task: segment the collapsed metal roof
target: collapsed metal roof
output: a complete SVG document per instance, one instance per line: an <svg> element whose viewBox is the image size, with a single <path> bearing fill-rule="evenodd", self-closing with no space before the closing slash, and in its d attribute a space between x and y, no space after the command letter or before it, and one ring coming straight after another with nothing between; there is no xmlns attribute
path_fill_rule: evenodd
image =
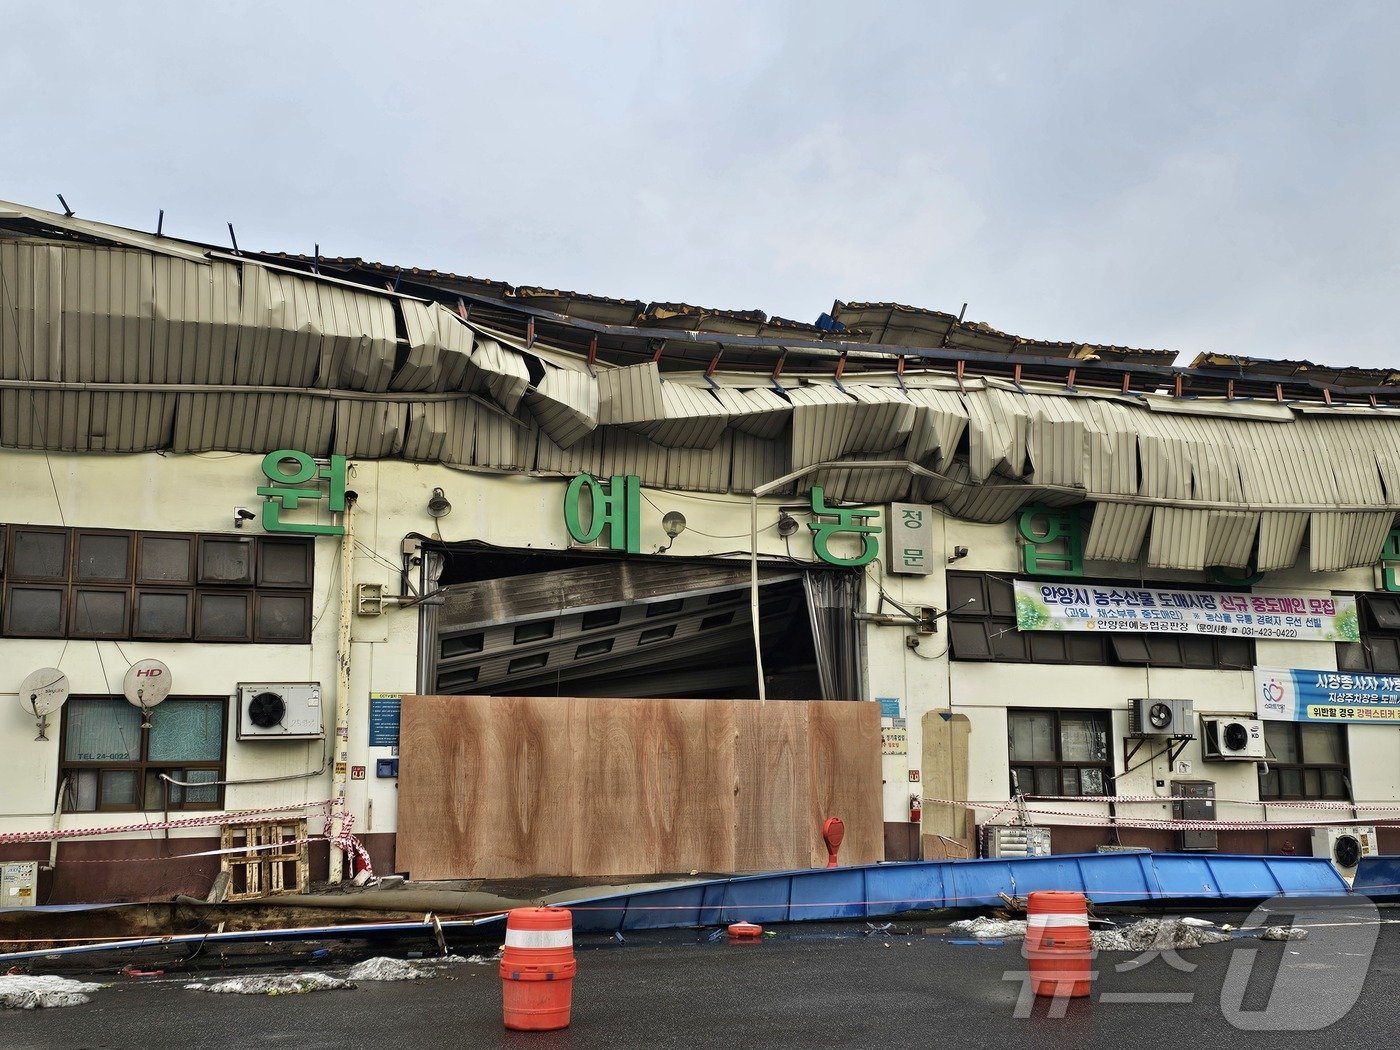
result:
<svg viewBox="0 0 1400 1050"><path fill-rule="evenodd" d="M545 473L637 474L650 487L742 493L792 472L848 459L917 463L939 477L823 468L792 488L823 484L836 500L933 500L970 521L1001 521L1029 501L1093 504L1088 555L1099 560L1136 561L1142 550L1153 567L1290 566L1306 542L1312 569L1371 564L1400 507L1400 373L1203 355L1189 368L1175 367L1173 352L1025 340L948 314L892 304L839 303L815 325L735 311L597 297L344 259L238 253L0 202L0 446L70 451L266 451L269 447Z"/></svg>

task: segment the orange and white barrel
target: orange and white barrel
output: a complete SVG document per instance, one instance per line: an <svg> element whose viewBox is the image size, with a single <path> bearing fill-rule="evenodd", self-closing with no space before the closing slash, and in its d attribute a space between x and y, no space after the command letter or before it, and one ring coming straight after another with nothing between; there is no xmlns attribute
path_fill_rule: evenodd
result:
<svg viewBox="0 0 1400 1050"><path fill-rule="evenodd" d="M560 908L521 908L508 912L504 950L500 965L502 984L504 1026L514 1030L545 1031L565 1028L570 1024L572 984L577 968L573 947L571 911Z"/></svg>
<svg viewBox="0 0 1400 1050"><path fill-rule="evenodd" d="M1093 977L1091 966L1094 953L1087 917L1087 901L1083 893L1059 891L1040 891L1029 894L1027 930L1024 951L1029 967L1034 992L1037 996L1060 997L1084 997L1090 994Z"/></svg>

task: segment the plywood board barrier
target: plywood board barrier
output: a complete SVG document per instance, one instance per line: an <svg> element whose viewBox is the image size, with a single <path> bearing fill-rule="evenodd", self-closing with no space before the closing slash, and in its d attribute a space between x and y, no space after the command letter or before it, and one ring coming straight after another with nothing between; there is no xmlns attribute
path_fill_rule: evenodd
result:
<svg viewBox="0 0 1400 1050"><path fill-rule="evenodd" d="M923 859L964 859L975 856L973 830L967 808L926 801L932 799L967 801L968 784L970 721L966 715L937 710L926 713L921 721L923 782L922 791L924 798L921 823L921 847Z"/></svg>
<svg viewBox="0 0 1400 1050"><path fill-rule="evenodd" d="M776 870L821 865L827 860L820 827L826 816L841 816L847 830L840 861L861 864L883 859L879 706L865 702L534 698L522 697L406 696L402 702L396 867L418 880Z"/></svg>

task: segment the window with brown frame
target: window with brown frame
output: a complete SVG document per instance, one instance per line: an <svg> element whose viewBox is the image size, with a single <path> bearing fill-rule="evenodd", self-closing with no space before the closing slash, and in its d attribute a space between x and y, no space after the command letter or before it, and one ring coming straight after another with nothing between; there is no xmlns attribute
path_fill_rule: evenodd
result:
<svg viewBox="0 0 1400 1050"><path fill-rule="evenodd" d="M1400 595L1382 594L1361 594L1356 596L1358 605L1358 623L1361 639L1358 643L1336 643L1338 671L1367 671L1386 674L1400 673Z"/></svg>
<svg viewBox="0 0 1400 1050"><path fill-rule="evenodd" d="M314 549L311 539L164 533L12 525L0 527L0 574L3 578L3 608L0 612L0 635L22 637L303 644L310 642Z"/></svg>
<svg viewBox="0 0 1400 1050"><path fill-rule="evenodd" d="M1110 714L1105 711L1078 711L1043 709L1011 709L1007 711L1009 755L1013 793L1055 796L1105 795L1112 792L1112 757L1110 749Z"/></svg>
<svg viewBox="0 0 1400 1050"><path fill-rule="evenodd" d="M1264 725L1267 760L1259 769L1260 800L1303 799L1350 799L1347 787L1348 765L1346 731L1345 726L1299 722L1266 721Z"/></svg>
<svg viewBox="0 0 1400 1050"><path fill-rule="evenodd" d="M150 712L150 729L143 728L141 711L121 697L74 697L63 707L60 752L61 801L64 812L196 810L222 808L227 741L228 701L221 697L171 697Z"/></svg>
<svg viewBox="0 0 1400 1050"><path fill-rule="evenodd" d="M981 573L951 572L947 573L949 646L953 660L971 661L1061 664L1100 666L1142 666L1209 669L1251 669L1254 664L1254 645L1252 639L1189 635L1156 635L1137 633L1100 634L1092 632L1022 631L1018 629L1012 578Z"/></svg>

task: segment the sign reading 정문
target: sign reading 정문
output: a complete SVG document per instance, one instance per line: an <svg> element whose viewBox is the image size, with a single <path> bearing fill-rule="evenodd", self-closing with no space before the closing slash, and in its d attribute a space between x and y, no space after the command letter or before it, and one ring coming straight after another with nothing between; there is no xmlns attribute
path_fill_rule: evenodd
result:
<svg viewBox="0 0 1400 1050"><path fill-rule="evenodd" d="M1255 668L1257 717L1269 720L1336 723L1345 722L1400 726L1400 676L1315 670Z"/></svg>
<svg viewBox="0 0 1400 1050"><path fill-rule="evenodd" d="M1359 641L1356 600L1343 596L1277 595L1139 588L1131 585L1054 584L1017 580L1014 585L1018 629L1022 631L1083 631L1168 633L1341 642Z"/></svg>
<svg viewBox="0 0 1400 1050"><path fill-rule="evenodd" d="M926 575L932 573L932 509L928 505L893 503L890 507L887 540L888 571L894 574L909 574Z"/></svg>

